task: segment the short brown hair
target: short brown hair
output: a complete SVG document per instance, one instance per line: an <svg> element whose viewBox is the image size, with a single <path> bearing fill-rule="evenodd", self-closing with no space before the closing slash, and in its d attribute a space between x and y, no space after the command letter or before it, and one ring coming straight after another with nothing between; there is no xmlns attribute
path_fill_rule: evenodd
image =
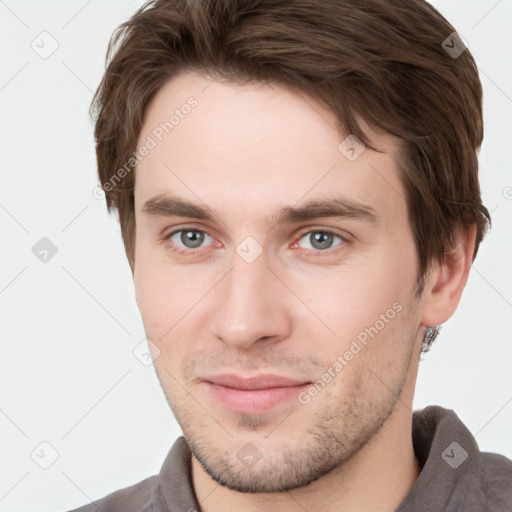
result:
<svg viewBox="0 0 512 512"><path fill-rule="evenodd" d="M134 193L134 172L124 172L122 183L112 185L112 178L130 159L135 150L147 105L161 87L180 72L191 70L210 76L218 76L235 84L255 82L278 84L313 98L335 114L340 133L354 134L369 148L376 149L358 124L358 116L371 126L398 137L401 143L399 167L406 192L407 205L418 256L418 291L422 288L431 263L442 259L451 246L456 228L476 226L476 243L473 259L490 223L490 215L482 204L479 185L477 152L483 140L482 89L474 59L467 49L459 55L450 54L442 42L448 40L454 47L454 29L437 10L422 0L157 0L148 2L114 32L107 51L107 69L93 99L91 114L96 119L95 136L99 179L105 191L108 211L117 208L127 256L133 271L135 230ZM426 332L422 349L427 351L438 333L438 327Z"/></svg>

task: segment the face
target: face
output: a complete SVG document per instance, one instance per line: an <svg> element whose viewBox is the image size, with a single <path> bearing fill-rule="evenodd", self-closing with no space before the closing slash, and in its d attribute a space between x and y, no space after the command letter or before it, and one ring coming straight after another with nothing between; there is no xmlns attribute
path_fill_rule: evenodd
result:
<svg viewBox="0 0 512 512"><path fill-rule="evenodd" d="M420 304L416 296L417 259L406 207L405 192L398 175L396 141L382 134L373 136L382 153L361 148L335 131L334 116L315 102L280 87L265 85L232 85L187 73L175 78L162 88L149 106L137 146L150 148L137 167L135 192L136 230L134 275L136 296L162 387L196 460L214 479L229 488L244 492L276 492L306 485L355 456L389 418L410 375L414 351L421 341Z"/></svg>

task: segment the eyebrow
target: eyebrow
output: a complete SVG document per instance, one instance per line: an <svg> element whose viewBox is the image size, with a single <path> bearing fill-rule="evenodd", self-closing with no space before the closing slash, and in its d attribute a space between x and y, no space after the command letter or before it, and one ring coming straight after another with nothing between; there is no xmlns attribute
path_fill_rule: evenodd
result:
<svg viewBox="0 0 512 512"><path fill-rule="evenodd" d="M367 221L373 223L378 223L379 218L372 207L344 198L327 198L309 201L300 206L286 206L273 215L270 221L272 225L303 222L323 217L344 218ZM142 209L143 213L154 216L172 217L174 216L194 218L200 220L213 222L217 220L211 209L176 197L160 194L146 201Z"/></svg>

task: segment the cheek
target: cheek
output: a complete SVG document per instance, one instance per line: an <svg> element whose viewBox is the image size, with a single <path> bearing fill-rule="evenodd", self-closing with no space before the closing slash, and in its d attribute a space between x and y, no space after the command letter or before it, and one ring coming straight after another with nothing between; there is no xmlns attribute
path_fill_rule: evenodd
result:
<svg viewBox="0 0 512 512"><path fill-rule="evenodd" d="M313 272L296 278L297 295L306 298L305 303L321 318L333 326L341 326L343 331L351 325L364 327L364 323L377 320L380 314L390 307L403 296L407 287L405 279L401 281L392 268L385 270L380 267L387 267L381 264L372 267L370 263L368 265L346 267L340 267L327 274L323 272Z"/></svg>
<svg viewBox="0 0 512 512"><path fill-rule="evenodd" d="M350 349L353 341L358 340L360 345L366 349L365 342L377 349L388 341L399 336L404 327L403 322L406 306L412 299L411 291L415 283L415 265L403 265L410 256L402 252L403 259L390 251L374 257L360 260L353 264L332 269L327 273L303 273L300 277L295 275L298 296L305 297L305 302L308 307L328 329L324 347L334 358Z"/></svg>
<svg viewBox="0 0 512 512"><path fill-rule="evenodd" d="M144 266L139 259L139 267L134 276L136 300L142 317L146 337L153 343L154 351L159 357L154 358L154 366L165 389L174 389L175 382L167 372L176 375L176 368L182 365L186 344L180 346L180 342L187 342L181 331L184 323L183 319L187 311L182 311L187 301L183 295L186 291L186 287L178 286L176 282L161 272L153 265ZM175 391L170 395L174 395Z"/></svg>
<svg viewBox="0 0 512 512"><path fill-rule="evenodd" d="M175 291L179 289L176 284L175 280L171 279L167 271L165 273L159 264L150 258L146 258L143 253L139 253L135 263L134 282L136 301L142 317L147 336L151 339L158 340L166 330L174 324L174 319L173 308L183 302ZM180 290L180 296L184 290Z"/></svg>
<svg viewBox="0 0 512 512"><path fill-rule="evenodd" d="M140 256L136 262L134 276L134 283L136 299L142 318L147 337L156 344L166 357L172 352L173 357L178 357L178 354L187 350L194 345L193 338L205 338L200 335L199 326L203 327L208 324L204 316L207 302L204 297L208 287L206 276L202 276L198 270L187 269L185 266L171 265L158 256L158 251L148 251L145 255L142 250Z"/></svg>

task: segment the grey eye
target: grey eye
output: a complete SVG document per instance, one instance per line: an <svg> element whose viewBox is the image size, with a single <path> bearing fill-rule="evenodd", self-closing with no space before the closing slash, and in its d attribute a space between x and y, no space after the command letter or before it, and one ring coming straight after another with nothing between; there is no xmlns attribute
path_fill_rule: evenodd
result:
<svg viewBox="0 0 512 512"><path fill-rule="evenodd" d="M172 242L181 247L189 249L194 249L199 247L203 244L206 239L211 237L202 231L193 229L182 229L172 234L170 238Z"/></svg>
<svg viewBox="0 0 512 512"><path fill-rule="evenodd" d="M299 244L304 240L309 243L309 247L304 247L308 249L320 250L324 250L333 247L333 243L336 238L341 242L343 242L341 237L327 231L312 231L307 233L300 239Z"/></svg>

